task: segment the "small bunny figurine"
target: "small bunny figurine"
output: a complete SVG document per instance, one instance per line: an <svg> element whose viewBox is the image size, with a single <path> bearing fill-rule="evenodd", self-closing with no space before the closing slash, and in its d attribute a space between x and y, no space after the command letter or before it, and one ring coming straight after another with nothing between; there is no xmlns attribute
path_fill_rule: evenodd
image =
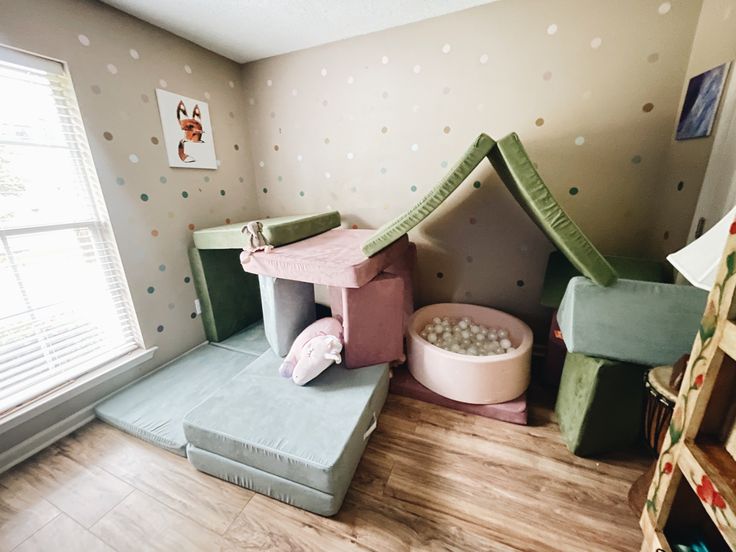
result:
<svg viewBox="0 0 736 552"><path fill-rule="evenodd" d="M242 233L247 234L249 243L247 247L243 249L240 255L240 260L241 264L245 264L250 261L250 256L257 251L261 251L270 252L273 248L273 246L269 245L262 233L263 226L261 222L257 221L251 221L244 226L241 230Z"/></svg>

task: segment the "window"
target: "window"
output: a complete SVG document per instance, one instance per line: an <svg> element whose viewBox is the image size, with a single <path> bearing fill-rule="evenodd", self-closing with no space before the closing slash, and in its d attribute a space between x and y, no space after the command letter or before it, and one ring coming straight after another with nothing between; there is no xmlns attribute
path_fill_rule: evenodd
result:
<svg viewBox="0 0 736 552"><path fill-rule="evenodd" d="M142 346L140 332L69 75L61 63L0 46L0 415L38 398Z"/></svg>

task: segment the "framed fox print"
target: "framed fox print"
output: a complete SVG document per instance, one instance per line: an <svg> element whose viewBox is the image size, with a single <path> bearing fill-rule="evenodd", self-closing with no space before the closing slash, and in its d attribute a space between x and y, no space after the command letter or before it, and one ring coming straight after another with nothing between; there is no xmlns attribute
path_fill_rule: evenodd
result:
<svg viewBox="0 0 736 552"><path fill-rule="evenodd" d="M157 100L160 112L165 148L170 167L209 169L217 169L217 161L215 152L212 128L208 104L205 102L177 94L161 89L156 89Z"/></svg>

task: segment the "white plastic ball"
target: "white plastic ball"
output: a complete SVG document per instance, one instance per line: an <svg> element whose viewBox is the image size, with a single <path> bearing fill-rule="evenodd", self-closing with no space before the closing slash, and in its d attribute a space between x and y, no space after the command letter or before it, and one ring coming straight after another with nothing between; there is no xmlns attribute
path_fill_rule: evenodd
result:
<svg viewBox="0 0 736 552"><path fill-rule="evenodd" d="M436 343L438 339L436 334L434 333L429 333L427 337L427 340L431 343Z"/></svg>
<svg viewBox="0 0 736 552"><path fill-rule="evenodd" d="M504 329L499 329L497 334L499 339L503 339L508 338L509 335L508 330Z"/></svg>
<svg viewBox="0 0 736 552"><path fill-rule="evenodd" d="M501 347L505 349L507 349L511 347L512 345L510 340L508 339L501 339L500 342Z"/></svg>

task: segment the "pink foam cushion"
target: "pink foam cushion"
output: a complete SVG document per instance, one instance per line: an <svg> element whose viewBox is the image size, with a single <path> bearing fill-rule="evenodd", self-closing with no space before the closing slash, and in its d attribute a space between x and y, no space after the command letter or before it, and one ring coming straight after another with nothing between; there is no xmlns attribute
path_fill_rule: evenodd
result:
<svg viewBox="0 0 736 552"><path fill-rule="evenodd" d="M361 249L361 244L375 231L368 229L352 229L336 228L315 236L289 245L276 248L269 252L256 252L242 268L247 272L268 276L330 286L355 288L360 287L371 280L385 268L407 253L409 245L406 235L371 258L367 258Z"/></svg>
<svg viewBox="0 0 736 552"><path fill-rule="evenodd" d="M406 367L394 368L394 374L390 383L390 391L396 394L468 413L512 423L527 425L527 408L526 393L515 399L503 403L484 405L470 404L452 400L436 393L425 387L415 380Z"/></svg>
<svg viewBox="0 0 736 552"><path fill-rule="evenodd" d="M401 277L393 274L382 273L363 286L356 289L330 287L330 299L333 316L342 316L345 347L343 353L344 363L349 368L356 368L394 361L403 358L403 305L404 283Z"/></svg>

